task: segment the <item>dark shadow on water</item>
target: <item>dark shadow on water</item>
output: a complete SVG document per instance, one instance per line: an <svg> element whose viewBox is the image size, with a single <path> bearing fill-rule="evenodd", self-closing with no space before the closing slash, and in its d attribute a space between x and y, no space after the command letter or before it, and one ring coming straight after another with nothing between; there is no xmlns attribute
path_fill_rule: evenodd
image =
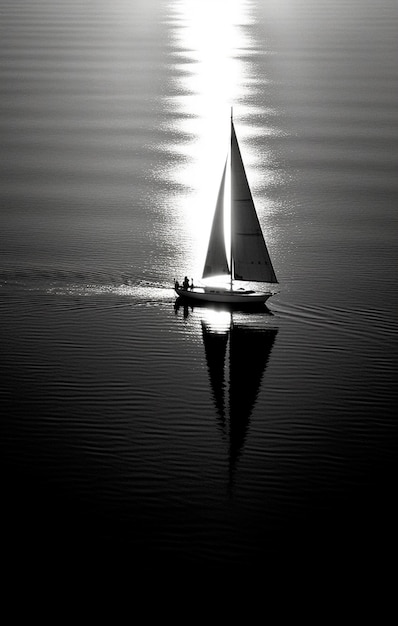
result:
<svg viewBox="0 0 398 626"><path fill-rule="evenodd" d="M242 452L249 428L251 415L256 402L268 361L277 333L277 329L255 329L231 323L231 327L225 334L214 330L202 321L202 335L213 398L223 436L228 446L229 472L229 486L232 490L237 462Z"/></svg>
<svg viewBox="0 0 398 626"><path fill-rule="evenodd" d="M279 329L269 326L269 318L273 315L265 304L242 310L223 305L215 306L211 305L195 307L180 298L175 303L176 314L182 309L184 319L198 309L211 391L218 421L219 430L228 450L228 482L230 495L233 491L234 477L238 460L242 452L249 428L251 416L256 403L272 348Z"/></svg>

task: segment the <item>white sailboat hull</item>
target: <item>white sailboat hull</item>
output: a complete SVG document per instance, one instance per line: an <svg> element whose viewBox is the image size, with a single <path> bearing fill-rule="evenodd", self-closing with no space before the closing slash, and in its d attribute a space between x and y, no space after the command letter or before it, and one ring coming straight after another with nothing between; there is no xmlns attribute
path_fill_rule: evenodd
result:
<svg viewBox="0 0 398 626"><path fill-rule="evenodd" d="M192 301L207 303L219 303L231 305L240 305L251 306L265 303L273 294L272 292L262 292L240 289L232 290L220 288L206 287L195 287L186 289L180 288L175 288L176 293L182 298Z"/></svg>

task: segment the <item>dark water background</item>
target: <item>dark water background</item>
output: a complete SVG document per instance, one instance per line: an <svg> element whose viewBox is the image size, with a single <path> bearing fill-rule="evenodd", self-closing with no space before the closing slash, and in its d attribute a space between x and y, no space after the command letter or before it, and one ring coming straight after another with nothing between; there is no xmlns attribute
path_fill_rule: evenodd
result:
<svg viewBox="0 0 398 626"><path fill-rule="evenodd" d="M139 566L178 562L216 566L262 562L283 551L313 553L325 559L337 552L346 562L373 557L390 560L396 551L395 535L398 290L397 284L398 8L394 0L335 2L303 0L237 3L228 48L223 28L209 61L200 55L215 35L209 25L217 23L216 9L222 2L26 1L2 3L0 48L1 174L0 248L1 430L3 544L13 553L32 548L55 550L92 545L132 551ZM280 283L280 293L269 300L269 311L250 314L176 308L172 282L187 273L199 279L217 177L222 173L230 102L261 221ZM218 70L216 61L225 49L233 74ZM212 202L201 202L207 180L215 173L207 193ZM204 81L211 68L216 69L214 83Z"/></svg>

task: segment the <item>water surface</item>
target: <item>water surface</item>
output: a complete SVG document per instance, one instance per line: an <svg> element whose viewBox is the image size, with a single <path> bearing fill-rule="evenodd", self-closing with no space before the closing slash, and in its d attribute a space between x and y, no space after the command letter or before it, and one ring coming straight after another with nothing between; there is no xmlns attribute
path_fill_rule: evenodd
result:
<svg viewBox="0 0 398 626"><path fill-rule="evenodd" d="M329 555L335 551L347 560L381 558L394 552L393 476L396 470L397 262L397 5L387 0L372 2L236 2L219 37L224 2L69 2L3 2L1 91L2 177L0 222L1 454L4 465L2 499L11 549L100 545L131 547L140 566L179 561L217 566L263 561L286 550ZM230 104L260 219L280 285L280 293L269 300L269 308L252 314L176 306L172 280L188 275L200 279L211 219L226 152Z"/></svg>

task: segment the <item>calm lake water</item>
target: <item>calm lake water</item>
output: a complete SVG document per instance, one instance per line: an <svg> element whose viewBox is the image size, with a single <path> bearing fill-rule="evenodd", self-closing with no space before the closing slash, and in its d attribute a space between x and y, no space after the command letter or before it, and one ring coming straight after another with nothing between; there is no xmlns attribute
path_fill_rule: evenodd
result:
<svg viewBox="0 0 398 626"><path fill-rule="evenodd" d="M53 550L93 545L133 551L140 567L174 563L216 566L262 562L280 553L338 554L347 561L390 558L395 550L395 486L397 430L398 283L397 193L398 121L398 5L394 0L330 2L322 0L100 1L25 0L2 2L0 93L1 156L0 281L2 505L5 541L13 553L36 546ZM267 310L248 313L175 306L173 280L188 275L200 281L211 220L227 148L231 106L258 213L280 285Z"/></svg>

